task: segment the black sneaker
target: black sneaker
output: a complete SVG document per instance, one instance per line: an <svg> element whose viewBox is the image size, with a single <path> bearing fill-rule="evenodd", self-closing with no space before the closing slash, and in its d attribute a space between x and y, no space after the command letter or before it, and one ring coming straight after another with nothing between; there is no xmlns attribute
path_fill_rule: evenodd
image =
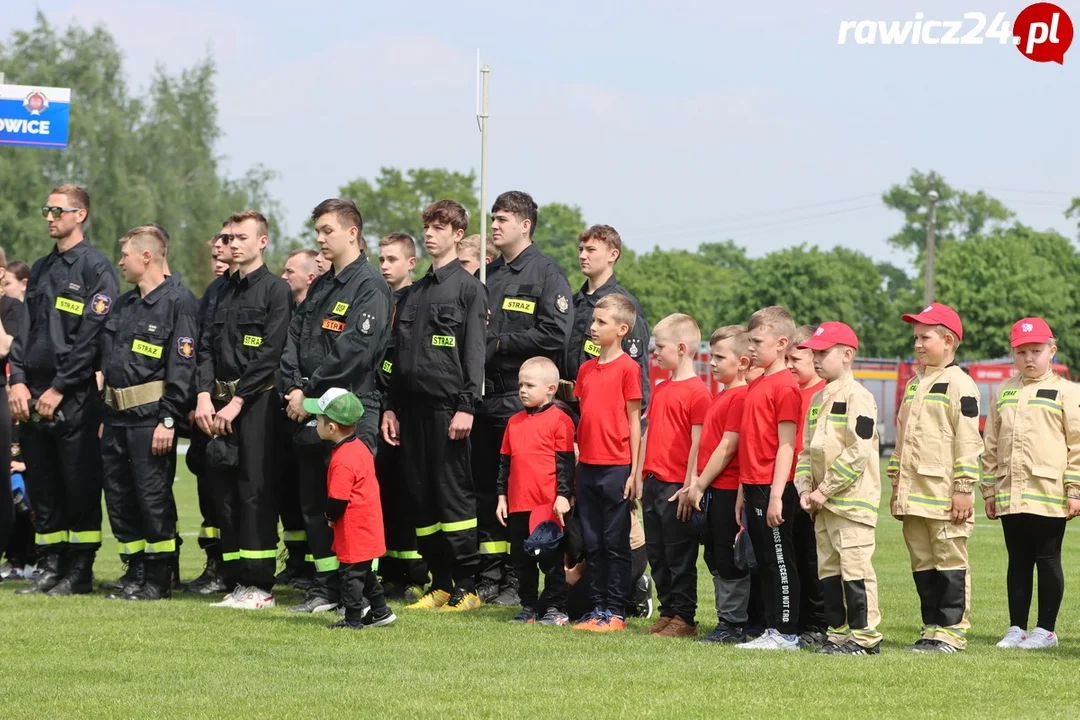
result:
<svg viewBox="0 0 1080 720"><path fill-rule="evenodd" d="M339 603L320 596L314 596L305 599L302 603L289 607L288 611L294 613L311 614L330 611L334 610L338 607Z"/></svg>
<svg viewBox="0 0 1080 720"><path fill-rule="evenodd" d="M744 627L720 621L712 632L705 636L698 639L698 642L707 643L730 644L736 644L745 642L749 639Z"/></svg>
<svg viewBox="0 0 1080 720"><path fill-rule="evenodd" d="M939 653L950 654L962 652L960 649L945 642L940 640L936 640L924 639L912 646L911 650L915 652L927 654L934 653Z"/></svg>
<svg viewBox="0 0 1080 720"><path fill-rule="evenodd" d="M828 639L827 635L819 630L809 629L800 634L799 639L801 648L816 648L824 646Z"/></svg>
<svg viewBox="0 0 1080 720"><path fill-rule="evenodd" d="M654 583L649 575L643 574L636 582L631 594L631 601L634 607L633 617L644 618L650 618L654 611L653 590Z"/></svg>
<svg viewBox="0 0 1080 720"><path fill-rule="evenodd" d="M520 597L517 589L514 585L506 584L500 588L500 592L491 602L491 604L510 607L520 605Z"/></svg>
<svg viewBox="0 0 1080 720"><path fill-rule="evenodd" d="M880 644L869 648L864 647L860 645L853 640L849 639L839 646L837 652L827 654L860 655L880 655ZM826 643L826 646L831 644L836 645L832 643ZM817 651L822 653L822 650Z"/></svg>
<svg viewBox="0 0 1080 720"><path fill-rule="evenodd" d="M499 596L499 588L498 584L485 579L477 585L475 592L484 604L490 604Z"/></svg>
<svg viewBox="0 0 1080 720"><path fill-rule="evenodd" d="M521 611L511 620L512 623L517 624L534 624L539 619L539 615L537 611L530 607L523 607Z"/></svg>
<svg viewBox="0 0 1080 720"><path fill-rule="evenodd" d="M911 652L926 652L935 641L923 638L921 638L908 648Z"/></svg>
<svg viewBox="0 0 1080 720"><path fill-rule="evenodd" d="M326 626L329 629L363 630L364 628L362 621L352 621L343 619L337 622Z"/></svg>
<svg viewBox="0 0 1080 720"><path fill-rule="evenodd" d="M363 615L361 622L366 627L381 627L389 625L396 621L396 616L387 604L382 607L377 609L371 609Z"/></svg>

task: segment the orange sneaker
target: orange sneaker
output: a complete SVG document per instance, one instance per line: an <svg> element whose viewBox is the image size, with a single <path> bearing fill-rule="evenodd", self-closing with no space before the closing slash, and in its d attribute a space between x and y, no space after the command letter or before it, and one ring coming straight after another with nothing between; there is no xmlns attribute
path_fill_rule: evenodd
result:
<svg viewBox="0 0 1080 720"><path fill-rule="evenodd" d="M602 611L594 610L581 618L571 626L573 630L585 630L594 631L596 630L596 626L603 618Z"/></svg>
<svg viewBox="0 0 1080 720"><path fill-rule="evenodd" d="M624 618L606 612L605 615L596 625L594 631L597 632L604 632L625 631L627 627Z"/></svg>

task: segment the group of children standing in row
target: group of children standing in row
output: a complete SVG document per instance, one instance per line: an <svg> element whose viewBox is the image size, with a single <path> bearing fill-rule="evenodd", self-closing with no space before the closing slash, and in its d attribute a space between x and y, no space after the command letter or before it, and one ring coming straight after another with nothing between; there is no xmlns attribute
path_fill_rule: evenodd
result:
<svg viewBox="0 0 1080 720"><path fill-rule="evenodd" d="M521 623L559 615L565 597L557 530L573 507L584 537L593 610L572 624L578 630L603 632L625 630L630 556L628 520L632 503L641 502L648 557L660 604L660 616L647 632L660 637L697 637L697 561L702 528L707 528L706 561L713 575L718 625L703 641L731 643L742 649L791 650L810 645L823 654L873 655L880 652L878 593L872 560L881 496L876 402L851 374L859 340L849 326L835 321L797 329L788 311L775 305L755 312L746 326L721 327L710 338L712 372L725 389L713 398L692 365L701 338L697 322L685 314L668 315L654 327L655 357L671 378L654 387L645 433L640 432L640 367L622 351L622 339L634 328L635 308L630 299L614 293L597 302L590 331L600 353L581 367L573 390L581 405L577 428L555 399L559 371L549 359L533 358L520 369L520 397L526 409L510 421L527 429L529 440L518 453L509 430L504 442L498 518L510 522L512 548L521 576ZM1050 371L1057 348L1049 327L1038 317L1016 322L1011 342L1018 371L989 412L984 441L979 434L979 391L954 358L964 330L954 310L936 303L902 319L913 326L918 367L899 410L896 448L886 467L892 486L891 513L902 522L922 612L923 631L911 650L924 653L963 651L969 629L970 585L967 542L973 527L973 493L980 486L989 519L1001 518L1009 555L1008 598L1012 625L998 647L1044 648L1058 644L1053 628L1064 590L1060 560L1065 521L1080 514L1080 388ZM735 561L735 539L744 529L750 537L759 572ZM1039 570L1038 623L1027 634L1035 565ZM545 594L538 596L537 567L545 574Z"/></svg>

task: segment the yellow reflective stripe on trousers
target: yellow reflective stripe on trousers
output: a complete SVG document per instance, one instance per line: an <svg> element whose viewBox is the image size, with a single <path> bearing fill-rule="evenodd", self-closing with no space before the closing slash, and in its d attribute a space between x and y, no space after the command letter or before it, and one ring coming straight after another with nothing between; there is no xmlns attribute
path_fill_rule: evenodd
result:
<svg viewBox="0 0 1080 720"><path fill-rule="evenodd" d="M146 547L146 542L143 540L136 540L126 543L119 543L119 552L121 556L129 555L144 551Z"/></svg>
<svg viewBox="0 0 1080 720"><path fill-rule="evenodd" d="M440 531L441 527L440 523L436 523L429 526L416 528L415 533L417 537L424 537L432 535Z"/></svg>
<svg viewBox="0 0 1080 720"><path fill-rule="evenodd" d="M479 552L481 555L502 554L510 554L510 543L503 541L494 541L492 542L481 542L479 545Z"/></svg>
<svg viewBox="0 0 1080 720"><path fill-rule="evenodd" d="M201 527L198 535L199 539L215 539L220 538L220 529L215 527Z"/></svg>
<svg viewBox="0 0 1080 720"><path fill-rule="evenodd" d="M225 562L235 561L240 559L240 552L229 552L222 554L222 560Z"/></svg>
<svg viewBox="0 0 1080 720"><path fill-rule="evenodd" d="M379 558L375 558L370 562L372 562L371 567L371 572L377 574L379 567Z"/></svg>
<svg viewBox="0 0 1080 720"><path fill-rule="evenodd" d="M39 533L35 534L35 544L40 545L50 545L68 542L68 531L57 531L57 532L42 534Z"/></svg>
<svg viewBox="0 0 1080 720"><path fill-rule="evenodd" d="M68 540L69 544L100 544L102 541L102 531L69 531L68 536Z"/></svg>
<svg viewBox="0 0 1080 720"><path fill-rule="evenodd" d="M266 550L249 550L241 549L238 556L242 559L252 560L267 559L275 559L277 554L276 549Z"/></svg>
<svg viewBox="0 0 1080 720"><path fill-rule="evenodd" d="M423 558L418 551L410 550L399 551L395 550L386 550L385 557L389 558L407 560L419 560Z"/></svg>
<svg viewBox="0 0 1080 720"><path fill-rule="evenodd" d="M476 528L478 524L476 517L471 519L457 522L447 523L442 523L441 528L443 532L456 532Z"/></svg>
<svg viewBox="0 0 1080 720"><path fill-rule="evenodd" d="M286 530L282 532L283 542L304 542L307 540L306 531L301 530L299 531L290 531Z"/></svg>
<svg viewBox="0 0 1080 720"><path fill-rule="evenodd" d="M148 554L176 552L176 542L175 538L156 542L146 542L145 551Z"/></svg>
<svg viewBox="0 0 1080 720"><path fill-rule="evenodd" d="M340 566L339 559L335 556L329 556L329 557L314 559L313 561L317 572L330 572L338 570Z"/></svg>

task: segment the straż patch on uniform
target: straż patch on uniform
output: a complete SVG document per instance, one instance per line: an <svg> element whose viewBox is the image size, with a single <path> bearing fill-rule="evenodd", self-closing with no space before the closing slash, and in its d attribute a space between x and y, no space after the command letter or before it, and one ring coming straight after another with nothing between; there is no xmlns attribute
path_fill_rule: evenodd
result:
<svg viewBox="0 0 1080 720"><path fill-rule="evenodd" d="M359 331L362 335L370 335L373 333L375 324L375 317L368 313L362 313L358 327Z"/></svg>
<svg viewBox="0 0 1080 720"><path fill-rule="evenodd" d="M961 412L963 416L971 418L978 417L979 415L978 399L974 396L962 396L960 402Z"/></svg>
<svg viewBox="0 0 1080 720"><path fill-rule="evenodd" d="M92 298L91 308L94 313L98 315L107 315L111 308L112 300L108 295L102 294L97 294Z"/></svg>
<svg viewBox="0 0 1080 720"><path fill-rule="evenodd" d="M563 295L559 295L556 299L555 304L556 308L560 313L565 314L569 311L569 301L567 297Z"/></svg>
<svg viewBox="0 0 1080 720"><path fill-rule="evenodd" d="M191 359L194 355L194 339L190 337L180 337L177 341L177 351L179 356L186 359Z"/></svg>
<svg viewBox="0 0 1080 720"><path fill-rule="evenodd" d="M857 417L855 429L857 436L863 439L870 440L873 436L875 420L869 417L861 415Z"/></svg>

